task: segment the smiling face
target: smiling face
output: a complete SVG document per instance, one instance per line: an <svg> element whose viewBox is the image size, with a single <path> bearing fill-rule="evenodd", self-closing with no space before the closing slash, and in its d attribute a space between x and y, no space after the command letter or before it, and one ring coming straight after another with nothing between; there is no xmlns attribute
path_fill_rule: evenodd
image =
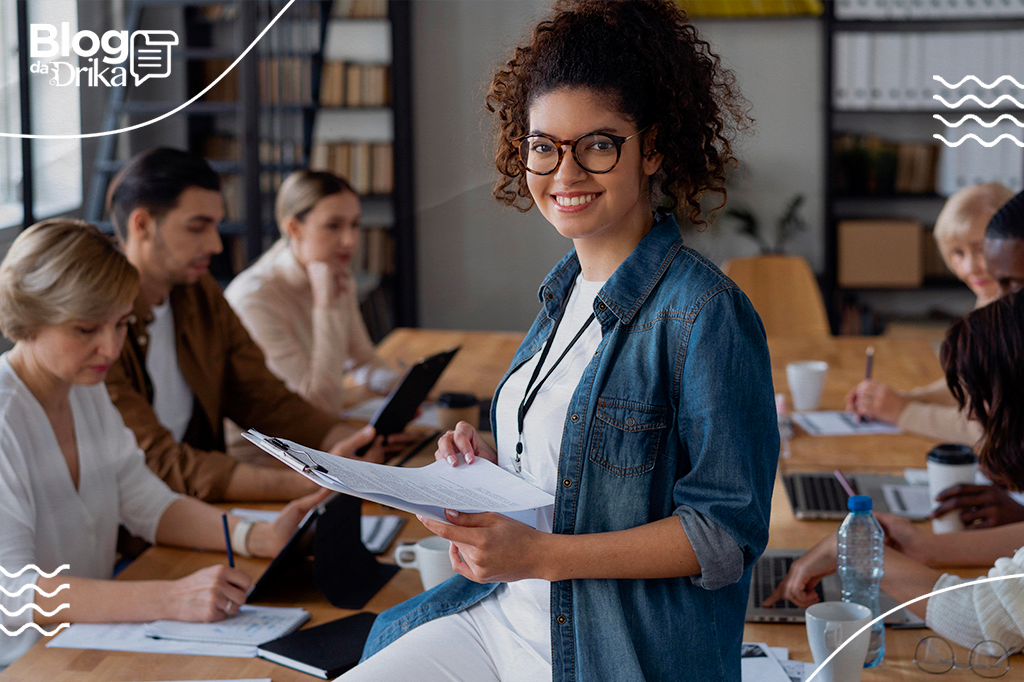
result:
<svg viewBox="0 0 1024 682"><path fill-rule="evenodd" d="M624 142L618 164L607 174L589 173L579 166L567 146L563 149L562 161L555 171L545 176L527 172L527 182L531 195L543 215L562 235L575 241L601 242L643 235L652 220L648 189L650 177L660 167L661 155L651 154L645 159L642 146L650 132ZM638 125L606 105L610 98L589 90L562 88L540 96L531 105L529 113L530 133L545 135L557 140L573 140L586 134L599 132L628 137L638 131Z"/></svg>
<svg viewBox="0 0 1024 682"><path fill-rule="evenodd" d="M298 263L304 267L313 262L323 262L335 270L348 270L358 243L361 218L361 208L359 199L354 192L346 191L323 197L309 210L301 221L294 217L290 218L286 227L292 251Z"/></svg>
<svg viewBox="0 0 1024 682"><path fill-rule="evenodd" d="M119 358L126 336L128 320L133 308L129 305L107 318L95 320L72 320L39 328L27 340L17 342L26 345L36 364L61 381L68 384L90 385L102 382L111 366Z"/></svg>
<svg viewBox="0 0 1024 682"><path fill-rule="evenodd" d="M984 254L984 233L990 216L982 215L976 217L967 230L961 235L955 235L939 240L939 246L941 254L947 265L959 279L968 285L982 305L999 297L998 286L986 269Z"/></svg>
<svg viewBox="0 0 1024 682"><path fill-rule="evenodd" d="M1000 297L1024 289L1024 240L1008 238L1004 239L986 238L984 245L984 254L987 268L990 275L998 285Z"/></svg>

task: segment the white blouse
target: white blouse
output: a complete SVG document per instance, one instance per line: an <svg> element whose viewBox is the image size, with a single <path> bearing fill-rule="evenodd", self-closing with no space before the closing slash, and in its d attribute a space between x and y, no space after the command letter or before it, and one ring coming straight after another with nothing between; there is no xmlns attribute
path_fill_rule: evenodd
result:
<svg viewBox="0 0 1024 682"><path fill-rule="evenodd" d="M42 406L14 371L5 352L0 358L0 566L13 575L30 563L49 574L65 563L71 566L58 575L110 580L114 569L119 522L134 534L154 543L159 520L167 508L179 497L146 467L144 455L110 399L104 384L72 387L69 396L79 460L79 487L75 488L55 434ZM30 606L18 615L18 610L35 602L37 573L31 569L12 579L0 572L0 603L8 613L0 610L0 624L11 633L32 622L35 611ZM13 638L0 631L0 669L12 663L41 637L35 627L29 627ZM65 602L75 600L71 590L64 590ZM32 586L17 594L24 585Z"/></svg>

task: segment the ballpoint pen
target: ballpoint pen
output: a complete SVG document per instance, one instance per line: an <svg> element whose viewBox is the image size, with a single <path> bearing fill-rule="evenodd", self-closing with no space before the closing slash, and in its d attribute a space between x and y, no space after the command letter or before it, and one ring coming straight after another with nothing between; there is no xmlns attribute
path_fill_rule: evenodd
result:
<svg viewBox="0 0 1024 682"><path fill-rule="evenodd" d="M228 518L226 512L222 516L223 527L226 545L226 551L230 569L235 567L228 522Z"/></svg>

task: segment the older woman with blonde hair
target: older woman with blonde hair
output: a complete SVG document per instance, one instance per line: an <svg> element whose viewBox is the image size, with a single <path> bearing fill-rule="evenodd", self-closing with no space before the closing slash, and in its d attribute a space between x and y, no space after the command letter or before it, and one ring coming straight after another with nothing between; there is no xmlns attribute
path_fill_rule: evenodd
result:
<svg viewBox="0 0 1024 682"><path fill-rule="evenodd" d="M360 199L345 180L327 172L301 170L288 175L277 194L276 215L282 238L257 261L233 280L224 294L250 335L265 354L268 368L292 389L317 406L336 415L343 407L345 378L351 378L377 392L386 393L398 375L378 357L360 312L352 266L359 241L361 210Z"/></svg>
<svg viewBox="0 0 1024 682"><path fill-rule="evenodd" d="M216 550L226 548L220 510L194 499L177 495L147 468L143 454L109 397L103 379L121 351L139 282L138 273L114 245L91 224L68 220L50 220L29 227L15 241L0 266L0 331L16 344L0 358L0 548L0 562L11 574L31 564L48 573L70 566L50 579L30 569L13 578L0 574L0 622L9 633L19 632L0 649L0 668L11 663L40 637L30 623L45 626L65 622L116 622L162 620L215 621L237 612L252 581L244 572L219 564L175 581L112 582L119 522L150 542ZM325 497L320 493L292 502L274 524L250 522L228 515L233 549L240 554L273 557L292 534L303 515Z"/></svg>

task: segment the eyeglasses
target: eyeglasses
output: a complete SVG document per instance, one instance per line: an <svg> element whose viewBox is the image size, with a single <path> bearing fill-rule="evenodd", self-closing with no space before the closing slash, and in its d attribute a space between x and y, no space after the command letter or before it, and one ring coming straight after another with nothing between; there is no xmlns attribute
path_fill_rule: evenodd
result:
<svg viewBox="0 0 1024 682"><path fill-rule="evenodd" d="M587 133L573 140L557 140L545 135L526 135L513 140L518 144L519 156L526 170L537 175L547 175L553 173L561 163L565 146L570 145L573 157L578 165L584 170L590 173L601 174L609 172L617 165L621 154L621 148L624 143L646 131L650 125L626 137L603 133Z"/></svg>
<svg viewBox="0 0 1024 682"><path fill-rule="evenodd" d="M942 674L954 669L965 669L965 666L959 665L955 657L951 643L939 636L930 636L920 640L915 651L914 662L922 671L933 674ZM975 675L985 678L996 678L1005 675L1010 669L1008 651L1001 643L991 640L987 640L977 644L971 649L966 668L971 670Z"/></svg>

